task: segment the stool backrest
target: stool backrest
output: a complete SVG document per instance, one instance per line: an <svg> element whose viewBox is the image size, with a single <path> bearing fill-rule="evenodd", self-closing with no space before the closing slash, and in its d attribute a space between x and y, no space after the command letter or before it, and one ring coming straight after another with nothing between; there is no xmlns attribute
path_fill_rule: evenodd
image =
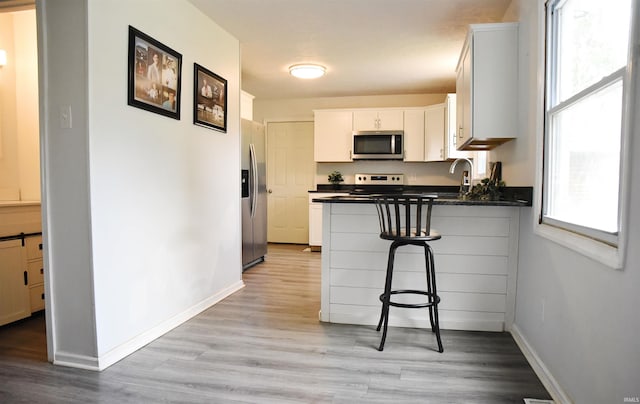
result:
<svg viewBox="0 0 640 404"><path fill-rule="evenodd" d="M380 194L370 196L376 203L381 233L380 236L386 239L405 239L409 238L417 240L432 240L434 236L431 232L431 216L433 201L438 196L430 194Z"/></svg>

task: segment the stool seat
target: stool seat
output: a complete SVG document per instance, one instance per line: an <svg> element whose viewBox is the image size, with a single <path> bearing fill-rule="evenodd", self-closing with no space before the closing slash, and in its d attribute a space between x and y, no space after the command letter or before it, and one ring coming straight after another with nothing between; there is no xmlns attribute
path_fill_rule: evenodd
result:
<svg viewBox="0 0 640 404"><path fill-rule="evenodd" d="M384 291L379 298L382 303L381 316L376 330L384 329L378 351L383 351L387 333L389 312L389 306L404 308L428 308L431 327L436 336L439 352L443 352L443 348L440 335L438 312L437 308L441 298L437 294L433 253L429 242L441 239L441 235L431 228L431 216L433 201L437 196L429 194L385 194L383 195L370 195L376 204L380 228L380 238L392 241L389 251ZM422 246L425 254L426 282L426 290L411 289L392 290L392 282L394 266L395 253L398 248L407 245ZM418 303L406 303L391 301L392 296L409 294L426 296L426 301Z"/></svg>

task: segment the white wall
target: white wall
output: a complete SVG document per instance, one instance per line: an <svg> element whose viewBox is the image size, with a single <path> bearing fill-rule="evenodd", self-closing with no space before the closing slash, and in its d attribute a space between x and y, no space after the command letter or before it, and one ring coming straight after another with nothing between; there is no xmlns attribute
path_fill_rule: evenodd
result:
<svg viewBox="0 0 640 404"><path fill-rule="evenodd" d="M536 70L536 65L531 63L531 58L536 57L534 48L530 47L536 43L530 43L526 40L531 36L527 33L531 28L529 22L525 20L520 23L519 29L520 35L519 58L518 62L519 70L519 85L518 92L520 96L518 102L518 136L515 140L509 141L489 152L488 161L502 161L502 179L510 186L533 186L535 182L535 156L536 140L535 136L530 136L529 129L535 122L536 116L529 113L538 106L536 98L528 96L530 88L537 86L538 74ZM514 22L519 20L520 0L513 0L504 17L504 22Z"/></svg>
<svg viewBox="0 0 640 404"><path fill-rule="evenodd" d="M86 3L81 0L61 0L54 3L43 0L36 2L40 67L40 138L43 181L43 193L42 197L46 308L48 349L49 359L61 363L79 364L90 367L96 367L96 340L92 277L91 226L89 199L90 195L88 156L87 73L87 38ZM73 112L73 129L60 129L58 110L61 105L71 105Z"/></svg>
<svg viewBox="0 0 640 404"><path fill-rule="evenodd" d="M0 68L0 200L40 201L40 194L38 125L37 50L35 10L0 13L0 48L7 52L7 65Z"/></svg>
<svg viewBox="0 0 640 404"><path fill-rule="evenodd" d="M614 270L534 234L535 210L523 210L520 225L516 326L566 394L574 403L622 403L625 397L640 397L640 317L637 312L640 305L640 251L634 247L640 245L640 183L640 163L632 157L631 178L630 213L626 227L629 231L627 261L623 270ZM527 170L536 170L535 161L536 141L540 142L539 108L542 74L536 67L540 66L543 8L543 1L518 0L521 25L521 47L526 47L521 66L521 76L526 86L519 102L526 107L520 118L526 143L532 145L525 157ZM640 142L638 137L640 125L640 114L635 114L635 132L632 140L630 156L640 156ZM640 84L635 91L636 99L640 94Z"/></svg>
<svg viewBox="0 0 640 404"><path fill-rule="evenodd" d="M318 109L384 107L401 107L424 106L436 104L444 102L446 94L406 94L401 95L362 96L342 97L330 97L283 99L254 99L254 120L261 122L267 120L283 121L287 120L296 121L313 121L313 110Z"/></svg>
<svg viewBox="0 0 640 404"><path fill-rule="evenodd" d="M16 76L16 104L18 152L20 199L24 201L40 201L40 166L39 133L39 119L37 107L39 98L38 85L37 35L35 10L14 12L15 48L15 62L17 67Z"/></svg>
<svg viewBox="0 0 640 404"><path fill-rule="evenodd" d="M56 43L46 49L51 65L66 64L70 71L49 70L50 85L55 80L60 82L48 94L44 107L50 114L46 127L47 155L52 161L46 168L49 187L49 227L55 339L54 352L59 362L96 368L104 368L144 345L242 286L241 273L239 147L239 57L239 43L185 0L166 0L160 8L154 0L91 2L84 0L66 0L62 2L38 2L48 27L47 41ZM181 120L176 120L127 105L127 53L129 24L182 54ZM228 80L227 134L193 125L193 62L203 65ZM63 130L56 126L58 105L72 105L74 129ZM70 248L80 235L85 238L75 249L84 260L73 264ZM59 217L71 224L71 232L63 232ZM84 335L76 336L76 328L86 329ZM80 195L75 197L73 189L79 185ZM63 39L71 41L68 45L56 42ZM64 37L70 30L74 39ZM79 209L70 208L77 202Z"/></svg>
<svg viewBox="0 0 640 404"><path fill-rule="evenodd" d="M17 154L16 91L15 87L16 67L14 61L14 44L13 13L0 13L0 49L4 49L7 53L8 64L0 69L0 200L15 200L19 198L19 174Z"/></svg>

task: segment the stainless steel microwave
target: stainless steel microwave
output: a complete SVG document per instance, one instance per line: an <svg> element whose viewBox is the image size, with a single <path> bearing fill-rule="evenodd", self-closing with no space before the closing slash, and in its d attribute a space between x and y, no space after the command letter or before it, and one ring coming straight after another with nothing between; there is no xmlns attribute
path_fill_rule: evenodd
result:
<svg viewBox="0 0 640 404"><path fill-rule="evenodd" d="M404 152L403 139L403 131L353 131L352 158L355 160L402 160Z"/></svg>

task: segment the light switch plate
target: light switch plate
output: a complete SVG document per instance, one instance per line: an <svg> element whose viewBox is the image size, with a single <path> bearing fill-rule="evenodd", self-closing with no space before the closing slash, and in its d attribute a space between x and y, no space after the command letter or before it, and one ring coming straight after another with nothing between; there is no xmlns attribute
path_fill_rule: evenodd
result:
<svg viewBox="0 0 640 404"><path fill-rule="evenodd" d="M60 128L63 129L71 129L72 127L72 113L71 106L69 105L63 105L65 106L60 106L59 110Z"/></svg>

